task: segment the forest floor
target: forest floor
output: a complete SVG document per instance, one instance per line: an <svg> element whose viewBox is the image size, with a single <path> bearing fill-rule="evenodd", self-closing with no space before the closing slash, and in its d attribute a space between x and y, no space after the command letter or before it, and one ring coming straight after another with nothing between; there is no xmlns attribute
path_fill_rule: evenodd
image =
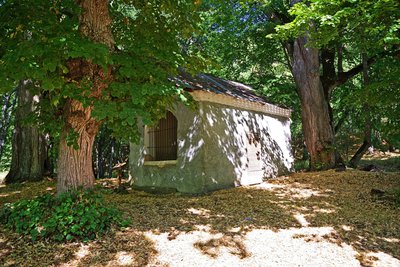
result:
<svg viewBox="0 0 400 267"><path fill-rule="evenodd" d="M396 203L395 189L400 189L400 173L377 170L370 172L355 170L339 172L330 171L316 173L308 172L273 179L259 185L218 191L204 196L185 196L177 194L156 195L130 189L127 194L116 194L111 190L118 182L114 179L102 180L98 182L107 201L119 208L132 219L132 225L120 231L112 231L98 240L85 243L73 242L65 244L41 241L33 242L26 238L21 238L4 229L0 229L0 266L186 266L374 266L400 266L400 203ZM0 205L23 198L31 198L46 191L55 192L55 184L51 181L0 187Z"/></svg>

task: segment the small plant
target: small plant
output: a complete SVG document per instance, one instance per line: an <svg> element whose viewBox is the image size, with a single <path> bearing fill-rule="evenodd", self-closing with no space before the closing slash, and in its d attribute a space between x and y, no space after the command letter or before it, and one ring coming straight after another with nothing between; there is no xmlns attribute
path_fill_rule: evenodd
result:
<svg viewBox="0 0 400 267"><path fill-rule="evenodd" d="M309 160L296 160L294 164L295 171L297 172L307 170L309 169Z"/></svg>
<svg viewBox="0 0 400 267"><path fill-rule="evenodd" d="M59 241L84 240L85 241L95 238L110 229L111 225L118 226L124 226L128 223L122 217L120 212L116 209L108 206L100 195L90 190L80 190L66 193L57 198L50 194L46 194L35 198L31 200L23 200L10 204L4 205L0 210L0 223L4 224L7 228L11 229L18 233L29 236L34 240L42 238L47 238Z"/></svg>

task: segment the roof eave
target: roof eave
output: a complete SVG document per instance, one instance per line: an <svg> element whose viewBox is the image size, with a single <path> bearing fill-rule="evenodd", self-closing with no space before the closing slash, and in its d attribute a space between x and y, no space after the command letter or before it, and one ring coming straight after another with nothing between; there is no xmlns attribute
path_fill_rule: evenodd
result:
<svg viewBox="0 0 400 267"><path fill-rule="evenodd" d="M249 110L269 115L287 118L291 118L291 110L267 103L253 102L247 100L241 99L226 95L222 94L218 94L213 92L200 90L195 90L190 93L194 99L194 100L203 102L207 102L225 105L241 109Z"/></svg>

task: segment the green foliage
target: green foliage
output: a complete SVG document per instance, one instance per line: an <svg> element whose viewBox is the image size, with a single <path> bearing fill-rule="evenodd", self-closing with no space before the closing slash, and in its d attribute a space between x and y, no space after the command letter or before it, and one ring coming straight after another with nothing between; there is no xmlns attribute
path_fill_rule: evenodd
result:
<svg viewBox="0 0 400 267"><path fill-rule="evenodd" d="M310 35L308 46L318 46L322 51L328 49L335 52L334 69L337 74L350 70L361 63L360 54L365 53L368 58L374 58L375 62L370 67L370 83L368 87L363 86L361 75L357 75L342 85L333 88L330 103L333 109L334 124L344 119L345 120L337 139L344 148L340 152L353 153L347 149L354 144L353 135L360 137L363 133L366 116L371 116L374 130L379 133L375 141L386 140L396 147L400 146L398 92L399 84L399 59L392 55L397 52L400 41L399 28L400 3L395 0L323 0L301 1L293 6L290 0L216 1L205 1L204 25L209 30L203 41L208 52L219 64L211 66L212 72L230 79L242 81L252 86L270 102L283 104L293 109L292 139L297 151L303 147L300 104L291 72L291 52L294 38L306 34ZM370 106L370 113L363 112L362 106L368 102ZM339 69L339 47L342 52L341 57L343 70Z"/></svg>
<svg viewBox="0 0 400 267"><path fill-rule="evenodd" d="M128 140L137 130L136 119L139 115L146 121L155 121L162 115L164 110L180 97L181 92L167 78L175 74L178 66L190 68L196 60L196 55L182 49L182 42L195 32L198 19L196 8L197 4L190 1L158 1L119 0L110 2L109 9L112 21L111 27L115 45L112 49L83 37L79 31L79 17L81 10L74 0L58 1L37 0L33 6L31 0L8 0L0 5L0 87L0 92L9 91L19 80L29 78L35 81L43 96L36 114L38 123L47 131L53 134L60 133L65 121L61 115L65 104L68 99L78 100L86 106L94 105L93 114L99 121L108 122L107 126L114 131L114 135ZM112 78L104 89L101 97L92 98L91 91L96 79L89 75L78 79L69 77L71 70L68 63L75 59L95 63L105 71L112 70Z"/></svg>
<svg viewBox="0 0 400 267"><path fill-rule="evenodd" d="M11 125L8 130L5 137L6 141L3 145L2 150L2 154L0 160L0 172L7 171L8 171L11 165L12 153L12 142L11 144L13 129L14 129L13 125Z"/></svg>
<svg viewBox="0 0 400 267"><path fill-rule="evenodd" d="M309 165L309 160L304 160L300 159L302 160L295 160L294 167L296 172L301 172L307 170L309 170L310 166Z"/></svg>
<svg viewBox="0 0 400 267"><path fill-rule="evenodd" d="M4 205L0 211L0 222L9 228L20 234L30 236L33 240L47 238L59 241L84 240L94 239L109 230L112 225L119 226L127 225L119 212L114 208L108 206L100 195L91 191L78 190L73 192L66 193L57 198L50 194L46 194L35 198L31 200L24 199L11 204Z"/></svg>
<svg viewBox="0 0 400 267"><path fill-rule="evenodd" d="M233 80L242 82L251 86L270 103L276 103L292 109L292 136L298 146L302 147L302 136L300 104L293 78L291 73L287 56L284 52L283 45L277 38L273 39L266 37L275 32L275 26L279 23L271 19L271 13L280 13L284 18L288 16L287 12L289 8L288 1L204 1L203 8L203 26L206 30L206 34L199 41L210 56L214 60L214 64L209 66L208 71L222 77Z"/></svg>
<svg viewBox="0 0 400 267"><path fill-rule="evenodd" d="M277 27L278 35L284 39L296 37L307 33L311 35L311 39L314 45L321 47L333 43L347 43L352 45L352 49L367 50L381 50L383 45L399 44L400 40L398 32L400 25L399 14L400 16L400 3L396 0L314 0L310 2L306 1L302 1L292 7L289 12L293 19L291 22Z"/></svg>

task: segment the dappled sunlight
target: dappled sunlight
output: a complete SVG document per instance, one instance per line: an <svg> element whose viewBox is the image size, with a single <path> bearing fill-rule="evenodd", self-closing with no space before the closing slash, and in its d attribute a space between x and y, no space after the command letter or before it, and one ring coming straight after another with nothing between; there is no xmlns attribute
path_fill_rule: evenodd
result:
<svg viewBox="0 0 400 267"><path fill-rule="evenodd" d="M205 241L198 241L193 244L195 248L199 249L202 253L211 257L212 258L217 258L220 253L222 248L227 249L230 254L237 256L241 259L248 258L251 254L247 251L243 242L243 238L239 235L220 235Z"/></svg>
<svg viewBox="0 0 400 267"><path fill-rule="evenodd" d="M7 197L15 194L19 194L22 192L20 191L16 191L12 192L4 194L0 194L0 197Z"/></svg>
<svg viewBox="0 0 400 267"><path fill-rule="evenodd" d="M201 208L201 209L190 208L189 207L188 212L195 215L205 216L203 217L209 218L210 216L210 210L205 209Z"/></svg>
<svg viewBox="0 0 400 267"><path fill-rule="evenodd" d="M297 214L294 214L294 217L299 223L302 227L308 227L310 224L306 219L304 215L299 213L295 213Z"/></svg>
<svg viewBox="0 0 400 267"><path fill-rule="evenodd" d="M320 191L320 190L313 188L312 189L310 185L306 185L298 183L294 183L290 184L287 184L283 186L273 186L255 187L257 188L261 188L269 190L275 190L278 196L287 197L294 199L307 199L313 197L322 197L320 196L327 197L334 192L330 190ZM284 189L282 190L277 190L275 189Z"/></svg>
<svg viewBox="0 0 400 267"><path fill-rule="evenodd" d="M400 239L398 238L380 238L383 240L390 243L400 243Z"/></svg>
<svg viewBox="0 0 400 267"><path fill-rule="evenodd" d="M202 209L189 208L187 211L192 214L202 216L206 218L209 218L210 216L210 210L205 209L201 208Z"/></svg>
<svg viewBox="0 0 400 267"><path fill-rule="evenodd" d="M210 146L206 147L207 151L213 151L214 157L225 158L230 162L229 169L227 165L223 165L226 172L233 172L238 179L236 183L244 185L259 183L266 177L274 177L279 174L286 173L292 169L293 160L290 151L290 145L286 134L286 130L289 126L290 122L280 118L271 117L260 114L216 105L218 106L205 106L205 113L207 117L205 129L205 133L209 140ZM217 134L223 130L225 135ZM214 150L215 144L220 150ZM252 166L257 162L260 166ZM251 158L256 155L258 160ZM249 158L253 163L250 164ZM257 152L255 155L251 154Z"/></svg>
<svg viewBox="0 0 400 267"><path fill-rule="evenodd" d="M178 121L177 134L177 157L175 161L167 166L163 166L144 164L146 152L146 137L144 128L140 124L141 138L139 144L130 144L130 168L132 185L145 190L158 190L169 189L191 194L204 193L224 188L261 183L264 178L285 174L293 171L293 160L290 143L290 120L286 117L273 116L259 112L249 111L215 103L199 102L195 109L189 109L181 104L177 104L173 112Z"/></svg>
<svg viewBox="0 0 400 267"><path fill-rule="evenodd" d="M78 266L82 259L90 254L90 246L88 245L81 244L81 245L78 249L73 255L73 259L65 263L60 264L59 266L62 267L74 266Z"/></svg>
<svg viewBox="0 0 400 267"><path fill-rule="evenodd" d="M220 214L213 214L211 215L211 211L203 208L198 209L194 208L190 208L186 210L193 215L203 216L201 217L210 218L212 216L221 218L225 217L224 215Z"/></svg>
<svg viewBox="0 0 400 267"><path fill-rule="evenodd" d="M189 128L187 133L186 138L182 138L178 140L178 151L180 151L180 157L179 157L182 161L180 168L182 169L186 167L187 164L193 161L195 157L199 154L201 150L204 145L204 140L200 137L201 129L201 120L199 116L194 116L193 123Z"/></svg>
<svg viewBox="0 0 400 267"><path fill-rule="evenodd" d="M280 188L284 188L285 186L286 185L281 185L268 183L264 182L265 183L259 183L261 184L254 185L248 188L255 188L259 189L270 190L270 191L274 189Z"/></svg>
<svg viewBox="0 0 400 267"><path fill-rule="evenodd" d="M96 241L85 243L60 244L39 242L29 243L1 229L0 233L0 265L10 264L19 265L24 257L28 257L27 261L69 266L164 266L190 266L194 262L199 266L266 266L300 266L324 266L327 261L333 266L400 266L399 217L399 210L393 203L376 199L370 193L371 188L381 188L385 190L399 183L397 175L371 174L363 172L349 172L339 173L329 172L318 173L318 178L312 173L290 175L289 177L273 179L263 184L217 191L207 195L190 197L178 194L157 195L131 189L126 195L111 193L117 185L113 180L98 181L98 185L103 188L106 200L123 210L126 216L133 218L130 226L120 231L110 233ZM13 199L23 197L33 188L38 192L45 192L49 184L33 185L0 189L0 193L21 192L12 196ZM308 194L307 198L293 198L292 194L305 189Z"/></svg>
<svg viewBox="0 0 400 267"><path fill-rule="evenodd" d="M90 253L89 246L87 245L82 245L79 249L75 254L75 257L78 259L80 259L86 256Z"/></svg>
<svg viewBox="0 0 400 267"><path fill-rule="evenodd" d="M134 254L128 253L124 251L121 251L117 253L116 256L115 255L117 265L122 266L132 266L134 262ZM110 264L113 264L113 262L110 262Z"/></svg>
<svg viewBox="0 0 400 267"><path fill-rule="evenodd" d="M341 245L335 244L326 240L325 236L329 235L334 231L332 227L321 227L319 228L298 228L284 229L276 231L261 229L256 229L246 232L246 234L228 233L224 234L220 233L210 233L206 231L193 231L189 233L183 233L173 240L169 240L166 233L158 235L147 233L146 236L155 242L155 246L159 253L156 259L161 263L176 267L177 263L181 266L189 266L195 261L197 266L310 266L323 266L327 261L333 264L330 266L360 266L356 258L357 252L349 246L345 244Z"/></svg>
<svg viewBox="0 0 400 267"><path fill-rule="evenodd" d="M14 184L4 185L0 188L0 206L6 203L10 203L22 198L29 199L33 198L35 196L46 193L50 193L55 190L55 182L51 180L46 180L39 182L26 182L18 184Z"/></svg>
<svg viewBox="0 0 400 267"><path fill-rule="evenodd" d="M391 267L400 266L400 261L392 256L386 253L382 252L370 252L365 255L368 260L372 263L374 267Z"/></svg>
<svg viewBox="0 0 400 267"><path fill-rule="evenodd" d="M337 211L334 209L320 208L316 206L314 206L313 209L314 212L319 213L333 213Z"/></svg>
<svg viewBox="0 0 400 267"><path fill-rule="evenodd" d="M180 234L173 239L166 233L155 234L147 231L146 236L153 241L158 252L157 262L175 267L178 262L180 266L188 266L195 262L197 266L266 266L313 266L325 266L327 261L332 266L360 266L360 262L364 264L370 263L374 266L398 266L400 261L387 253L382 252L366 253L357 251L354 247L344 242L333 227L306 227L275 230L255 229L241 233L236 232L226 233L209 232L209 227L198 227L198 230Z"/></svg>
<svg viewBox="0 0 400 267"><path fill-rule="evenodd" d="M9 171L3 172L0 171L0 188L6 186L3 184L6 176L7 176L8 172Z"/></svg>
<svg viewBox="0 0 400 267"><path fill-rule="evenodd" d="M295 199L307 199L314 196L318 197L321 196L328 197L335 192L333 190L327 189L322 191L319 189L314 188L308 184L302 184L297 182L289 183L284 182L285 177L280 177L275 180L271 180L272 183L268 181L263 183L251 186L251 188L273 191L279 196L283 197L287 197ZM288 179L288 177L285 178Z"/></svg>
<svg viewBox="0 0 400 267"><path fill-rule="evenodd" d="M354 228L352 226L344 225L339 226L345 231L352 231Z"/></svg>

